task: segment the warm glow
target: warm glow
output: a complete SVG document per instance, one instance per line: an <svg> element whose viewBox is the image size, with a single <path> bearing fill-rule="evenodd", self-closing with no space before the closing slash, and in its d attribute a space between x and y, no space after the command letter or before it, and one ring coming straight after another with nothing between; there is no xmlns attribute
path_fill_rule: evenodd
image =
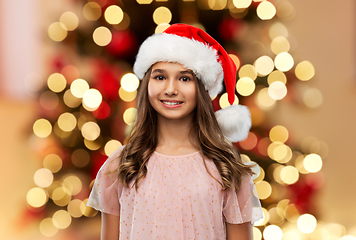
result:
<svg viewBox="0 0 356 240"><path fill-rule="evenodd" d="M271 19L275 16L276 12L276 8L275 7L272 3L267 1L262 1L258 6L256 11L259 18L263 20L267 20Z"/></svg>
<svg viewBox="0 0 356 240"><path fill-rule="evenodd" d="M59 128L63 131L68 132L72 131L76 126L77 125L77 121L74 115L71 113L66 112L66 113L61 114L58 119L58 124Z"/></svg>
<svg viewBox="0 0 356 240"><path fill-rule="evenodd" d="M113 24L118 24L123 20L124 14L124 13L120 7L116 5L110 5L105 11L104 16L106 21L110 24L115 25Z"/></svg>
<svg viewBox="0 0 356 240"><path fill-rule="evenodd" d="M102 138L100 137L98 138L94 141L90 141L86 139L84 139L84 143L86 147L90 150L94 151L99 149L102 146L103 142Z"/></svg>
<svg viewBox="0 0 356 240"><path fill-rule="evenodd" d="M254 227L253 228L253 240L261 240L262 238L262 234L260 230L258 228Z"/></svg>
<svg viewBox="0 0 356 240"><path fill-rule="evenodd" d="M76 79L71 83L70 90L73 95L78 98L83 98L85 92L89 90L89 84L83 79Z"/></svg>
<svg viewBox="0 0 356 240"><path fill-rule="evenodd" d="M304 159L303 164L306 170L313 173L317 172L321 170L323 164L322 161L321 157L317 154L312 153L312 154L307 155Z"/></svg>
<svg viewBox="0 0 356 240"><path fill-rule="evenodd" d="M268 75L267 80L268 84L270 85L274 82L278 81L284 83L282 84L286 84L287 83L287 79L286 75L282 72L278 70L276 70L272 72Z"/></svg>
<svg viewBox="0 0 356 240"><path fill-rule="evenodd" d="M90 156L88 152L86 150L82 149L77 149L72 153L71 158L71 160L73 164L77 167L83 167L87 166L87 165L90 161Z"/></svg>
<svg viewBox="0 0 356 240"><path fill-rule="evenodd" d="M168 8L164 7L158 7L154 12L153 14L153 18L154 22L158 25L164 23L165 23L169 24L172 19L172 14L170 10Z"/></svg>
<svg viewBox="0 0 356 240"><path fill-rule="evenodd" d="M270 225L266 227L263 232L263 236L265 240L281 240L283 236L283 232L280 227L279 227L276 225Z"/></svg>
<svg viewBox="0 0 356 240"><path fill-rule="evenodd" d="M138 2L136 3L143 4L149 4L154 0L135 0Z"/></svg>
<svg viewBox="0 0 356 240"><path fill-rule="evenodd" d="M210 9L215 10L223 10L227 5L227 0L208 0L208 4Z"/></svg>
<svg viewBox="0 0 356 240"><path fill-rule="evenodd" d="M137 90L139 86L140 81L139 80L135 74L131 73L126 73L121 79L120 84L121 82L121 87L127 92L133 92Z"/></svg>
<svg viewBox="0 0 356 240"><path fill-rule="evenodd" d="M283 99L286 95L287 93L287 89L285 85L281 82L277 81L278 82L273 82L268 88L268 93L271 98L275 100L279 100Z"/></svg>
<svg viewBox="0 0 356 240"><path fill-rule="evenodd" d="M109 141L105 144L104 151L107 156L109 156L117 149L121 146L122 146L121 142L120 142L117 140L112 139L112 140Z"/></svg>
<svg viewBox="0 0 356 240"><path fill-rule="evenodd" d="M296 183L298 181L299 177L299 173L297 169L295 167L291 166L287 166L283 168L280 173L281 180L286 184L290 185Z"/></svg>
<svg viewBox="0 0 356 240"><path fill-rule="evenodd" d="M171 24L166 23L162 23L158 25L155 30L155 33L161 33L167 29L170 25Z"/></svg>
<svg viewBox="0 0 356 240"><path fill-rule="evenodd" d="M277 15L281 20L285 21L293 19L296 13L294 8L292 4L291 3L287 1L282 1L284 2L279 2L277 8Z"/></svg>
<svg viewBox="0 0 356 240"><path fill-rule="evenodd" d="M59 99L56 93L55 93L51 91L45 91L47 92L43 92L40 96L39 102L42 107L47 110L53 110L57 107L59 103Z"/></svg>
<svg viewBox="0 0 356 240"><path fill-rule="evenodd" d="M76 29L77 28L79 24L79 20L77 15L75 13L68 11L64 13L63 13L60 18L60 22L63 23L68 31L72 31Z"/></svg>
<svg viewBox="0 0 356 240"><path fill-rule="evenodd" d="M267 199L271 194L272 192L272 188L270 184L266 181L262 181L258 183L256 183L256 187L258 194L259 198L263 200L263 199Z"/></svg>
<svg viewBox="0 0 356 240"><path fill-rule="evenodd" d="M255 80L257 77L257 73L256 69L253 65L249 64L246 64L242 66L239 71L238 74L240 78L246 77L250 77L248 78Z"/></svg>
<svg viewBox="0 0 356 240"><path fill-rule="evenodd" d="M274 68L274 64L272 59L268 56L262 56L256 60L254 64L255 67L257 72L258 73L263 76L265 76L272 72Z"/></svg>
<svg viewBox="0 0 356 240"><path fill-rule="evenodd" d="M67 209L69 213L72 217L77 218L81 217L84 214L85 208L84 202L79 199L74 199L68 204Z"/></svg>
<svg viewBox="0 0 356 240"><path fill-rule="evenodd" d="M55 22L51 24L48 29L48 34L50 38L54 41L59 42L64 40L67 36L67 30L66 26L62 23L58 22Z"/></svg>
<svg viewBox="0 0 356 240"><path fill-rule="evenodd" d="M55 173L59 171L62 167L62 160L58 155L54 154L49 154L44 158L43 163L44 168L46 168L52 172L53 173Z"/></svg>
<svg viewBox="0 0 356 240"><path fill-rule="evenodd" d="M72 220L71 216L67 211L63 210L59 210L53 214L53 222L54 226L55 226L59 229L66 229L70 225Z"/></svg>
<svg viewBox="0 0 356 240"><path fill-rule="evenodd" d="M264 88L260 90L257 95L256 102L259 107L264 110L268 110L272 109L275 105L276 101L275 99L271 98L268 92L268 88Z"/></svg>
<svg viewBox="0 0 356 240"><path fill-rule="evenodd" d="M83 10L83 14L86 19L90 21L95 21L99 19L102 13L102 12L101 8L99 4L93 1L91 1L84 6Z"/></svg>
<svg viewBox="0 0 356 240"><path fill-rule="evenodd" d="M233 61L236 67L236 69L239 69L240 67L240 63L241 65L240 59L234 54L229 54L229 55Z"/></svg>
<svg viewBox="0 0 356 240"><path fill-rule="evenodd" d="M90 121L86 123L82 126L81 132L84 138L90 141L93 141L99 137L100 133L100 128L97 123Z"/></svg>
<svg viewBox="0 0 356 240"><path fill-rule="evenodd" d="M281 125L277 125L272 128L269 133L269 136L272 142L281 142L283 143L287 141L289 136L288 130L283 126Z"/></svg>
<svg viewBox="0 0 356 240"><path fill-rule="evenodd" d="M251 78L247 77L243 77L238 80L236 84L236 89L239 94L243 96L247 96L251 95L254 91L256 86L254 81Z"/></svg>
<svg viewBox="0 0 356 240"><path fill-rule="evenodd" d="M233 3L236 8L247 8L251 5L252 1L253 0L233 0Z"/></svg>
<svg viewBox="0 0 356 240"><path fill-rule="evenodd" d="M73 175L68 175L68 176L64 178L63 182L63 186L68 189L71 193L71 195L75 195L79 193L82 189L82 183L80 179L77 176Z"/></svg>
<svg viewBox="0 0 356 240"><path fill-rule="evenodd" d="M123 101L128 102L132 101L136 98L137 94L137 90L133 91L134 92L129 92L125 91L121 86L119 90L119 95L120 97Z"/></svg>
<svg viewBox="0 0 356 240"><path fill-rule="evenodd" d="M269 35L271 39L275 39L277 37L282 36L286 38L287 38L289 34L287 28L280 22L276 22L271 26L269 31Z"/></svg>
<svg viewBox="0 0 356 240"><path fill-rule="evenodd" d="M48 120L44 119L37 119L33 125L33 131L36 136L41 138L45 138L49 136L51 134L52 130L52 126L50 122Z"/></svg>
<svg viewBox="0 0 356 240"><path fill-rule="evenodd" d="M225 94L222 94L219 100L219 104L222 109L227 107L230 106L230 102L229 104L228 99L227 93L223 93ZM235 99L233 104L235 105L236 103L236 106L239 102L239 100L237 96L235 94Z"/></svg>
<svg viewBox="0 0 356 240"><path fill-rule="evenodd" d="M129 108L126 110L125 111L123 115L124 122L128 125L130 125L135 121L137 113L137 109L135 108Z"/></svg>
<svg viewBox="0 0 356 240"><path fill-rule="evenodd" d="M58 229L54 224L52 218L46 218L42 220L39 226L39 231L40 229L41 234L47 237L51 237L55 235L58 231Z"/></svg>
<svg viewBox="0 0 356 240"><path fill-rule="evenodd" d="M302 61L296 66L295 70L295 74L298 79L302 81L307 81L309 80L315 75L315 71L314 67L311 62L307 61Z"/></svg>
<svg viewBox="0 0 356 240"><path fill-rule="evenodd" d="M88 199L88 198L84 200L83 201L83 202L85 206L84 216L89 217L94 217L98 212L98 211L90 207L86 206Z"/></svg>
<svg viewBox="0 0 356 240"><path fill-rule="evenodd" d="M106 27L102 26L97 28L96 28L93 33L93 39L96 44L100 46L105 46L109 44L111 42L112 38L112 34L110 30Z"/></svg>
<svg viewBox="0 0 356 240"><path fill-rule="evenodd" d="M57 93L62 92L65 88L67 83L65 78L62 74L58 73L54 73L50 75L47 81L48 88L52 91Z"/></svg>
<svg viewBox="0 0 356 240"><path fill-rule="evenodd" d="M292 231L288 231L284 233L283 236L282 240L301 240L301 239L297 233Z"/></svg>
<svg viewBox="0 0 356 240"><path fill-rule="evenodd" d="M292 56L287 52L283 52L279 54L278 54L275 59L275 65L277 69L283 72L289 71L294 65L294 60Z"/></svg>
<svg viewBox="0 0 356 240"><path fill-rule="evenodd" d="M315 229L317 225L317 221L315 217L313 215L309 214L303 214L298 218L297 223L298 229L304 233L312 233Z"/></svg>
<svg viewBox="0 0 356 240"><path fill-rule="evenodd" d="M48 197L46 192L42 188L36 187L29 190L26 196L27 201L29 205L35 208L41 207L48 201Z"/></svg>
<svg viewBox="0 0 356 240"><path fill-rule="evenodd" d="M323 96L319 89L315 88L310 88L306 90L305 91L303 94L303 102L307 107L312 108L316 108L321 106L323 102Z"/></svg>
<svg viewBox="0 0 356 240"><path fill-rule="evenodd" d="M100 105L102 101L102 96L101 94L98 90L94 89L88 89L90 90L86 91L83 97L83 105L86 105L83 107L88 107L87 110L92 111L96 110Z"/></svg>
<svg viewBox="0 0 356 240"><path fill-rule="evenodd" d="M288 40L285 37L281 36L277 36L279 37L274 38L271 43L271 48L272 52L276 54L277 56L280 53L284 52L288 52L290 49L290 44Z"/></svg>
<svg viewBox="0 0 356 240"><path fill-rule="evenodd" d="M75 108L79 106L82 102L83 101L79 98L75 97L69 89L67 90L66 90L63 96L63 100L65 104L66 105L71 108Z"/></svg>
<svg viewBox="0 0 356 240"><path fill-rule="evenodd" d="M37 170L34 175L34 181L36 185L40 187L45 188L52 184L54 177L51 171L46 168L42 168L38 170Z"/></svg>
<svg viewBox="0 0 356 240"><path fill-rule="evenodd" d="M57 187L52 193L51 197L54 203L58 206L66 206L71 200L71 194L69 190L67 188L63 187Z"/></svg>

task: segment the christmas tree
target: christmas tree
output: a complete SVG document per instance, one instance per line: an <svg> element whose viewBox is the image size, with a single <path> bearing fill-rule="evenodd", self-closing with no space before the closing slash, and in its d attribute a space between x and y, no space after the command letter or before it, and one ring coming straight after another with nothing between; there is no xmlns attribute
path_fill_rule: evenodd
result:
<svg viewBox="0 0 356 240"><path fill-rule="evenodd" d="M317 211L313 204L313 196L324 180L320 172L327 147L323 142L311 138L296 146L291 145L291 134L286 127L272 123L279 101L289 101L306 108L316 108L322 103L322 97L318 89L310 88L307 83L316 74L311 62L292 57L296 43L283 22L292 19L295 13L292 5L287 1L276 2L259 0L111 0L79 0L71 3L78 12L66 11L58 17L58 21L48 25L48 39L55 50L49 67L46 83L38 94L38 119L34 120L32 137L36 149L43 160L43 167L34 174L35 187L30 189L27 195L28 209L27 214L37 219L41 233L46 236L53 236L67 228L73 223L96 215L96 211L85 206L90 190L90 185L100 167L111 153L125 142L136 113L135 100L140 81L132 72L132 66L140 43L154 33L161 32L171 24L181 22L202 28L223 45L234 61L238 69L235 104L240 103L249 107L253 124L247 139L236 144L245 163L253 165L255 185L263 206L264 218L254 225L254 238L267 240L294 239L329 239L323 224L317 222ZM215 110L228 106L226 93L222 92L213 101Z"/></svg>

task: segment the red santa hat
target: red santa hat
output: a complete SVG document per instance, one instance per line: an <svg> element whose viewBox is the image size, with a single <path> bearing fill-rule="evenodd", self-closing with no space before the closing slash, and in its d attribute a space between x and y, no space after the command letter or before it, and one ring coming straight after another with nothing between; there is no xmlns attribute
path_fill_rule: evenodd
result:
<svg viewBox="0 0 356 240"><path fill-rule="evenodd" d="M133 69L135 74L141 79L152 65L158 62L173 62L182 64L186 68L192 70L198 79L201 81L211 97L215 96L221 92L223 88L223 80L224 80L230 106L226 108L219 110L215 113L220 127L226 138L233 142L241 141L246 138L250 129L251 125L250 113L247 107L239 105L233 105L235 98L236 70L236 65L222 46L214 39L204 31L198 28L184 24L173 24L162 33L152 35L143 42L136 57Z"/></svg>

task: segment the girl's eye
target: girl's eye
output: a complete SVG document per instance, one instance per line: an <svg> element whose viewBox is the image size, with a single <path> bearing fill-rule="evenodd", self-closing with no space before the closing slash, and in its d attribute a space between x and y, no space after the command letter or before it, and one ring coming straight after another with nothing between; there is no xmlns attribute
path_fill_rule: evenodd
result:
<svg viewBox="0 0 356 240"><path fill-rule="evenodd" d="M153 78L156 78L154 79L160 80L164 80L165 79L164 76L160 75L157 76Z"/></svg>
<svg viewBox="0 0 356 240"><path fill-rule="evenodd" d="M181 81L186 82L190 81L191 79L189 77L183 76L182 78L181 76Z"/></svg>

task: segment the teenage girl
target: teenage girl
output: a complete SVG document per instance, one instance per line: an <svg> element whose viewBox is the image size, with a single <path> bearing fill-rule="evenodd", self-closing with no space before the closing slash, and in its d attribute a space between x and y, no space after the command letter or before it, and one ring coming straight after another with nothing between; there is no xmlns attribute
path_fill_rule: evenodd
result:
<svg viewBox="0 0 356 240"><path fill-rule="evenodd" d="M230 104L233 104L236 76L236 66L223 48L203 30L184 24L173 24L161 34L155 34L144 41L139 50L134 67L135 74L142 80L137 97L137 117L126 145L120 148L111 155L98 172L89 200L87 205L103 212L101 240L134 239L204 239L253 240L253 223L262 217L261 206L251 177L252 173L251 168L243 164L238 152L231 143L245 139L251 126L249 111L245 106L233 105L214 113L211 98L222 91L224 80Z"/></svg>

